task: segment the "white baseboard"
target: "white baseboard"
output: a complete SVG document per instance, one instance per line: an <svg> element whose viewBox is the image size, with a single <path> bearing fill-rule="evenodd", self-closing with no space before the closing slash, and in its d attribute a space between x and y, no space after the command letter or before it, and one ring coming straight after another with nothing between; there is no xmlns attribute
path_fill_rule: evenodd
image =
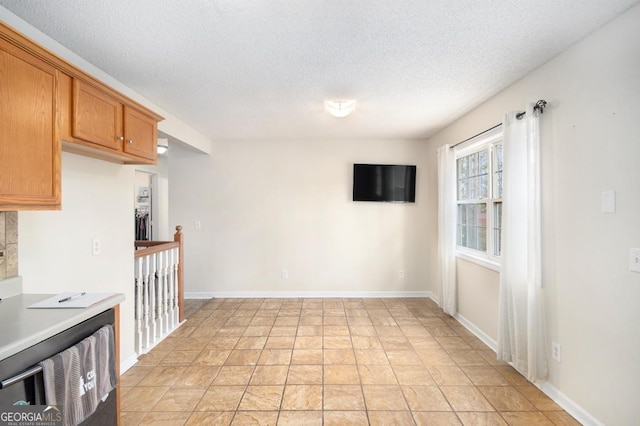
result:
<svg viewBox="0 0 640 426"><path fill-rule="evenodd" d="M597 419L582 407L562 393L549 382L545 382L541 385L535 385L562 408L584 426L604 426L604 424Z"/></svg>
<svg viewBox="0 0 640 426"><path fill-rule="evenodd" d="M458 313L453 317L458 321L463 325L463 326L477 337L493 350L494 352L497 351L497 342L468 320L463 316Z"/></svg>
<svg viewBox="0 0 640 426"><path fill-rule="evenodd" d="M364 292L354 291L341 292L337 291L317 292L274 292L271 291L267 292L184 292L184 299L200 299L223 298L433 298L433 294L428 291L396 292L378 291L368 291Z"/></svg>
<svg viewBox="0 0 640 426"><path fill-rule="evenodd" d="M120 372L121 376L123 374L137 363L138 359L136 354L135 353L133 354L127 358L121 361L120 366Z"/></svg>
<svg viewBox="0 0 640 426"><path fill-rule="evenodd" d="M557 404L579 422L585 426L604 426L604 424L598 420L592 415L578 404L557 389L557 388L547 381L540 383L533 383L537 387ZM497 351L497 342L468 320L463 316L458 313L453 317L461 324L493 350Z"/></svg>

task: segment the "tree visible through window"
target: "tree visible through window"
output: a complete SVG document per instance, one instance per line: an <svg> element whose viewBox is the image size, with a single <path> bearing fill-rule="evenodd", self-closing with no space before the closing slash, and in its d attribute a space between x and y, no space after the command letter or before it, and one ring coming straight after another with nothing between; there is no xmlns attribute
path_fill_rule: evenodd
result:
<svg viewBox="0 0 640 426"><path fill-rule="evenodd" d="M503 152L501 140L501 135L495 135L484 141L480 141L469 148L457 152L457 246L463 250L471 250L490 257L499 257L501 250L500 244L502 209L502 186Z"/></svg>

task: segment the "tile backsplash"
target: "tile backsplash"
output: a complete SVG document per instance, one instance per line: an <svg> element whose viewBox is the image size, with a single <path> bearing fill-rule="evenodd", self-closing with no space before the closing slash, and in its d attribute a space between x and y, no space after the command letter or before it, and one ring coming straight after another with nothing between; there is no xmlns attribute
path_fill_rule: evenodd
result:
<svg viewBox="0 0 640 426"><path fill-rule="evenodd" d="M0 212L0 280L7 278L13 277L18 275L18 216L17 212Z"/></svg>

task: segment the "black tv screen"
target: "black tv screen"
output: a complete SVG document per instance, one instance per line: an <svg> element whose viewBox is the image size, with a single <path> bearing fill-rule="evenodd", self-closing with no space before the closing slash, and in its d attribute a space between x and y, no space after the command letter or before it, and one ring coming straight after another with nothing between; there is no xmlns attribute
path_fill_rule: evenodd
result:
<svg viewBox="0 0 640 426"><path fill-rule="evenodd" d="M354 164L353 175L353 201L396 202L406 202L415 203L416 165L410 165L359 164Z"/></svg>

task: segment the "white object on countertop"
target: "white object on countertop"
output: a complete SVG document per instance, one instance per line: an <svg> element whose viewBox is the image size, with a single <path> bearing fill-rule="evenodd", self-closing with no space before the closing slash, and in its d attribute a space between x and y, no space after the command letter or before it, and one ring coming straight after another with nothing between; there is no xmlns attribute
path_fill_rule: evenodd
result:
<svg viewBox="0 0 640 426"><path fill-rule="evenodd" d="M117 293L88 293L66 292L46 299L28 306L29 309L63 309L74 308L79 309L86 308L102 301L108 299L117 295Z"/></svg>

